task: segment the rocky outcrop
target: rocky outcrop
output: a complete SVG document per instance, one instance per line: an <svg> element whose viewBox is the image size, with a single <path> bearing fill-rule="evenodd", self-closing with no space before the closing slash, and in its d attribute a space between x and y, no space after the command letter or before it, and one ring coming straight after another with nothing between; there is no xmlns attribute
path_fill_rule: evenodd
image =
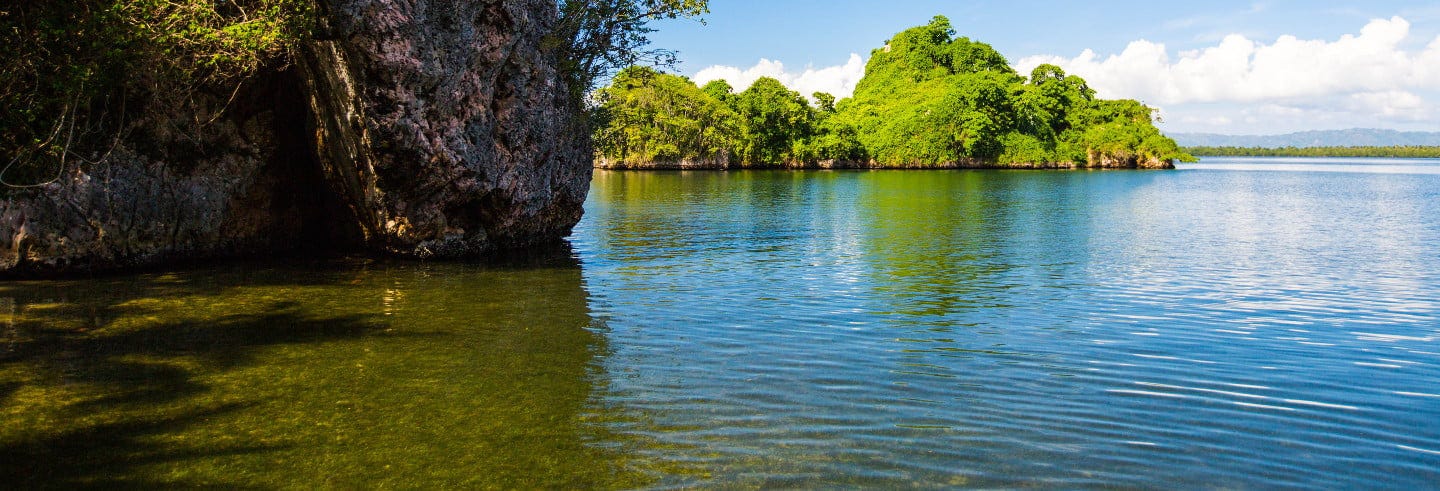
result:
<svg viewBox="0 0 1440 491"><path fill-rule="evenodd" d="M557 60L541 46L556 19L553 0L496 1L329 0L324 17L328 22L319 40L308 51L303 64L316 121L319 154L329 181L351 206L352 220L361 225L368 248L418 257L467 257L563 237L578 220L589 181L590 143L588 133L557 71Z"/></svg>
<svg viewBox="0 0 1440 491"><path fill-rule="evenodd" d="M91 155L92 163L72 157L56 181L36 188L10 189L0 203L0 273L40 274L129 268L175 260L258 254L313 244L306 236L329 239L328 229L339 228L325 222L329 197L305 147L303 102L293 88L294 78L280 76L245 87L227 104L222 96L198 96L190 106L153 108L130 121L120 139L103 155Z"/></svg>
<svg viewBox="0 0 1440 491"><path fill-rule="evenodd" d="M468 2L387 0L329 0L322 2L320 35L288 69L264 71L231 97L229 90L195 98L188 107L151 107L131 118L110 152L68 166L57 181L35 188L7 190L0 200L0 274L34 274L121 269L182 260L262 254L306 248L365 250L412 257L472 257L559 240L577 223L590 178L591 150L583 119L543 42L556 18L556 4L549 0L492 0Z"/></svg>
<svg viewBox="0 0 1440 491"><path fill-rule="evenodd" d="M1136 155L1113 155L1090 151L1088 155L1088 167L1097 168L1121 168L1144 169L1175 169L1173 160L1163 160L1151 157L1143 157Z"/></svg>

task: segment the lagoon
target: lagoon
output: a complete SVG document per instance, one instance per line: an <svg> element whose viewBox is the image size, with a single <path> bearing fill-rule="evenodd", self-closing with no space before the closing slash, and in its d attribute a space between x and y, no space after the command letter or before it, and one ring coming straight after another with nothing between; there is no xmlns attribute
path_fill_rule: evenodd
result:
<svg viewBox="0 0 1440 491"><path fill-rule="evenodd" d="M1208 158L1172 171L597 171L584 217L565 248L554 254L483 264L345 260L248 263L82 280L0 284L0 476L23 487L115 486L628 488L713 487L1424 487L1440 481L1440 160Z"/></svg>

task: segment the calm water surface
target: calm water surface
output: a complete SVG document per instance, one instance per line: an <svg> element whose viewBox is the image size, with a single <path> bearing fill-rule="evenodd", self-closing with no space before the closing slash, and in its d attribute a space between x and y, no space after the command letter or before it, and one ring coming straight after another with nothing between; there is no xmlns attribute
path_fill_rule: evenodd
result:
<svg viewBox="0 0 1440 491"><path fill-rule="evenodd" d="M565 253L511 264L480 265L355 261L251 264L81 281L0 284L0 479L25 485L202 485L267 487L444 486L521 488L756 487L1434 487L1440 474L1440 160L1208 159L1173 171L597 172L584 218Z"/></svg>

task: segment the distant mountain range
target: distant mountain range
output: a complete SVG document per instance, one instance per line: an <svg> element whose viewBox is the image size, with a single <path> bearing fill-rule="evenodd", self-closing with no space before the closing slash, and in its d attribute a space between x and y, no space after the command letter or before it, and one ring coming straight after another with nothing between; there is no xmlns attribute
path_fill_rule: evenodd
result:
<svg viewBox="0 0 1440 491"><path fill-rule="evenodd" d="M1167 134L1183 147L1204 146L1224 146L1277 148L1290 146L1297 147L1366 146L1440 146L1440 132L1404 132L1393 130L1355 128L1357 129L1309 131L1277 135L1227 135L1203 133L1173 133Z"/></svg>

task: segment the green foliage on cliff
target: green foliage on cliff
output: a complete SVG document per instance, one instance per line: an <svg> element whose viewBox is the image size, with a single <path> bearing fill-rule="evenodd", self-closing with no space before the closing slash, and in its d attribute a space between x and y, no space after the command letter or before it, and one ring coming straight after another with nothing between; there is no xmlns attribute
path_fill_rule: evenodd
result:
<svg viewBox="0 0 1440 491"><path fill-rule="evenodd" d="M956 36L947 18L937 16L928 24L900 32L883 47L872 52L864 78L857 85L854 97L839 104L839 115L855 127L871 157L883 164L922 166L978 158L1003 163L1054 162L1086 163L1091 153L1115 159L1191 159L1153 126L1151 109L1133 100L1097 100L1085 81L1052 65L1037 66L1027 79L1015 72L1000 54L987 44Z"/></svg>
<svg viewBox="0 0 1440 491"><path fill-rule="evenodd" d="M836 101L829 94L814 94L815 106L773 79L763 78L739 94L724 82L712 82L699 91L682 91L705 99L704 104L723 103L739 117L740 136L730 149L738 164L757 166L826 160L869 160L883 166L927 166L969 161L1003 164L1072 163L1083 166L1102 161L1193 160L1153 126L1153 110L1133 100L1100 100L1083 80L1052 65L1040 65L1027 78L1015 72L1002 55L986 44L956 36L947 18L937 16L928 24L900 32L882 48L874 50L852 98ZM614 85L604 90L606 109L614 113L651 114L655 118L672 118L662 106L649 113L635 112L623 106L629 98L621 96L634 88ZM617 133L638 133L624 125L652 128L657 125L638 119L614 119L597 133L602 139ZM613 146L601 145L602 156L612 159L644 160L644 155L607 153ZM719 150L678 147L671 155L700 155Z"/></svg>
<svg viewBox="0 0 1440 491"><path fill-rule="evenodd" d="M1199 156L1254 156L1277 157L1368 157L1391 158L1440 158L1440 146L1342 146L1320 147L1283 147L1275 148L1219 146L1194 146L1184 148L1189 153Z"/></svg>
<svg viewBox="0 0 1440 491"><path fill-rule="evenodd" d="M815 115L805 99L798 93L788 89L776 79L763 77L731 99L736 111L740 115L743 132L738 151L741 161L748 164L793 161L796 142L804 141L813 131Z"/></svg>
<svg viewBox="0 0 1440 491"><path fill-rule="evenodd" d="M137 105L182 103L199 91L225 92L264 65L280 60L309 33L313 16L311 0L238 0L219 2L204 0L75 0L69 1L10 2L0 8L0 43L9 51L0 61L0 117L0 165L4 165L3 182L12 185L31 185L51 180L73 161L92 159L115 139L127 112Z"/></svg>
<svg viewBox="0 0 1440 491"><path fill-rule="evenodd" d="M609 86L599 91L596 97L602 102L597 114L606 123L598 127L595 134L596 147L600 153L620 160L660 161L696 160L728 156L739 140L741 132L738 114L724 103L708 95L686 78L660 73L646 67L631 67L620 72Z"/></svg>
<svg viewBox="0 0 1440 491"><path fill-rule="evenodd" d="M687 78L659 72L648 67L630 67L620 72L608 86L596 92L598 126L595 131L596 151L607 160L637 163L662 162L668 163L709 161L748 166L762 166L831 158L860 159L865 154L852 126L839 123L832 102L813 108L804 97L772 78L761 78L744 91L736 93L728 83L718 80L699 88ZM833 101L834 97L820 92L816 97L819 101Z"/></svg>

